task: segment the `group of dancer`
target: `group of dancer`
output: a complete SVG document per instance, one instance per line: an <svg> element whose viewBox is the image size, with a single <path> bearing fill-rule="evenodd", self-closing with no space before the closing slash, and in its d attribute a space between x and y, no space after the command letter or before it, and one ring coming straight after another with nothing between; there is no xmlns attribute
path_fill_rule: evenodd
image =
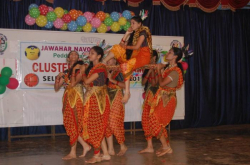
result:
<svg viewBox="0 0 250 165"><path fill-rule="evenodd" d="M148 27L143 26L141 17L136 16L131 19L131 26L125 34L119 45L114 45L105 58L103 49L98 46L92 47L89 53L89 58L90 64L86 65L79 62L79 54L74 51L70 52L67 59L70 65L69 69L63 73L59 73L56 79L54 87L55 91L57 91L64 86L65 90L63 97L63 121L67 134L70 138L71 152L66 156L62 158L66 160L76 158L76 151L77 141L83 146L83 153L79 157L84 157L89 150L94 147L94 156L85 162L90 163L94 163L111 159L111 155L115 155L113 144L113 134L120 145L120 150L117 155L124 155L127 149L125 142L124 119L125 111L124 104L127 103L130 97L130 77L135 69L151 64L149 68L144 71L142 84L146 86L146 95L143 106L142 123L143 128L147 142L147 147L138 153L154 152L152 141L153 136L161 140L162 146L156 153L159 157L168 153L172 153L172 150L167 139L168 135L165 128L170 122L174 114L176 103L176 89L180 88L183 83L183 79L182 68L179 62L182 57L182 50L179 48L171 48L165 58L170 62L166 65L156 63L158 56L157 52L152 50L152 40L150 31ZM118 69L109 69L116 65ZM99 153L102 149L103 154Z"/></svg>

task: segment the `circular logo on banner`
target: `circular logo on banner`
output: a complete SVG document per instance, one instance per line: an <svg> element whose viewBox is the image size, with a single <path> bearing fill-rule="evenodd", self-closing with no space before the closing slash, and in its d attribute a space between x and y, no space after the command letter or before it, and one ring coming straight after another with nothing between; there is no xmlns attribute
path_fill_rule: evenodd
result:
<svg viewBox="0 0 250 165"><path fill-rule="evenodd" d="M37 46L31 45L32 46L28 46L25 50L25 56L30 60L37 60L39 58L40 54L40 50Z"/></svg>
<svg viewBox="0 0 250 165"><path fill-rule="evenodd" d="M4 52L7 48L7 37L4 35L0 33L0 55L3 55Z"/></svg>
<svg viewBox="0 0 250 165"><path fill-rule="evenodd" d="M182 48L182 46L181 42L180 42L177 40L173 40L170 45L170 47L173 47Z"/></svg>
<svg viewBox="0 0 250 165"><path fill-rule="evenodd" d="M36 74L30 73L31 74L27 74L24 78L24 81L27 86L32 87L36 86L38 84L39 80L38 76Z"/></svg>

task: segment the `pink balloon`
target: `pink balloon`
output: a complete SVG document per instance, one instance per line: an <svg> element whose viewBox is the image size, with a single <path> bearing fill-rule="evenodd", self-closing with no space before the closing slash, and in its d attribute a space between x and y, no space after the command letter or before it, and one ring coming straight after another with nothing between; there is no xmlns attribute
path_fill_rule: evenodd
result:
<svg viewBox="0 0 250 165"><path fill-rule="evenodd" d="M101 22L99 18L93 18L91 21L91 23L92 27L97 28L101 25Z"/></svg>
<svg viewBox="0 0 250 165"><path fill-rule="evenodd" d="M55 28L61 29L59 28L63 27L64 22L63 21L61 18L57 18L54 22L53 24Z"/></svg>
<svg viewBox="0 0 250 165"><path fill-rule="evenodd" d="M111 30L110 26L107 26L107 31L110 31Z"/></svg>
<svg viewBox="0 0 250 165"><path fill-rule="evenodd" d="M10 89L16 89L19 85L19 83L17 79L15 78L11 78L8 80L10 80L8 85L6 86Z"/></svg>
<svg viewBox="0 0 250 165"><path fill-rule="evenodd" d="M183 69L183 70L187 70L188 68L188 64L185 62L181 62Z"/></svg>
<svg viewBox="0 0 250 165"><path fill-rule="evenodd" d="M84 15L86 18L89 23L92 19L93 17L93 16L91 12L85 12Z"/></svg>
<svg viewBox="0 0 250 165"><path fill-rule="evenodd" d="M25 22L27 25L31 25L30 26L35 24L36 20L37 19L33 18L28 14L28 16L27 14L25 18Z"/></svg>
<svg viewBox="0 0 250 165"><path fill-rule="evenodd" d="M51 7L48 7L48 11L50 12L55 10Z"/></svg>

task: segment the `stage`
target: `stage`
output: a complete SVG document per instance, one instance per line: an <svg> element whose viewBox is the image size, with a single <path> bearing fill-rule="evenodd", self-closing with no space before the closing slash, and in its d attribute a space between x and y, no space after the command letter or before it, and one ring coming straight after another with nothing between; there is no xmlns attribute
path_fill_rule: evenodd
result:
<svg viewBox="0 0 250 165"><path fill-rule="evenodd" d="M123 156L112 156L111 160L102 162L97 164L104 165L159 165L163 164L170 165L204 165L208 164L217 165L226 165L230 164L235 165L246 165L250 163L250 125L236 125L232 126L222 126L206 128L198 128L175 130L171 130L170 142L174 152L159 158L154 154L138 154L137 152L145 147L146 143L142 132L136 132L136 135L131 135L128 131L126 134L126 144L128 147L127 153ZM0 143L0 165L83 165L85 160L91 157L93 153L93 149L88 153L85 158L79 158L66 161L60 159L69 152L68 136L62 136L60 137L56 137L55 141L48 137L40 138L33 138L17 139L10 143L2 141ZM154 139L154 147L156 151L160 146L160 142ZM80 155L82 151L81 145L78 145L77 150L77 154ZM120 146L115 142L115 151L118 152Z"/></svg>

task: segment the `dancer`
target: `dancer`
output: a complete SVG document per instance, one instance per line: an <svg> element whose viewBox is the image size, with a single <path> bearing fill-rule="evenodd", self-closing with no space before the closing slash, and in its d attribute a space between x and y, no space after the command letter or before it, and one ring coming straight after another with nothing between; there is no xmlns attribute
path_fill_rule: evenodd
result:
<svg viewBox="0 0 250 165"><path fill-rule="evenodd" d="M70 152L67 156L63 157L64 160L73 159L71 158L76 158L76 150L77 142L78 140L83 147L83 154L79 157L83 157L89 149L90 146L86 143L83 140L81 136L82 126L83 101L83 93L82 84L78 83L81 81L81 75L79 74L79 70L76 74L76 69L75 67L78 62L79 58L79 54L75 51L71 51L68 55L67 61L69 62L70 68L69 70L64 71L64 73L59 73L56 79L54 86L55 91L57 92L64 84L65 88L65 91L63 97L63 121L67 134L70 138L71 151ZM72 78L75 78L76 76L76 82L75 80L72 84Z"/></svg>
<svg viewBox="0 0 250 165"><path fill-rule="evenodd" d="M152 102L155 94L159 87L158 80L158 74L154 72L156 71L153 69L146 69L143 74L142 77L143 77L142 81L142 85L145 86L146 95L145 98L143 105L142 120L142 125L145 137L147 141L147 147L139 152L140 153L146 153L144 152L150 153L154 152L152 141L152 136L150 131L150 127L149 116ZM158 54L156 50L153 50L153 55L151 59L150 64L156 64L156 63L158 60Z"/></svg>
<svg viewBox="0 0 250 165"><path fill-rule="evenodd" d="M84 84L86 88L86 92L83 99L84 101L83 125L83 130L82 134L84 140L93 146L94 150L94 156L89 160L85 162L89 163L93 163L100 162L102 159L100 155L100 151L101 143L104 137L105 132L108 124L109 113L110 109L110 103L106 85L107 75L106 66L100 62L104 55L103 49L99 46L95 46L90 49L89 57L90 63L88 67L84 66L81 66L82 79Z"/></svg>
<svg viewBox="0 0 250 165"><path fill-rule="evenodd" d="M176 94L176 90L182 86L183 82L183 71L182 66L179 62L182 58L183 54L182 49L178 48L172 47L167 54L166 58L169 62L165 69L164 66L166 65L160 64L157 65L157 69L159 81L159 88L156 93L154 97L153 103L151 107L150 114L150 118L149 123L151 135L161 140L162 146L156 153L158 157L164 155L167 153L172 153L172 149L166 139L168 137L167 132L165 128L171 121L174 114L177 102ZM164 70L161 74L161 71L164 67Z"/></svg>
<svg viewBox="0 0 250 165"><path fill-rule="evenodd" d="M123 97L121 101L126 104L130 97L130 77L135 69L139 68L147 64L149 64L151 55L152 53L152 40L150 31L148 27L144 26L143 27L142 21L143 21L141 17L140 16L136 16L131 18L131 28L128 29L121 41L119 45L114 45L108 55L103 61L104 65L110 59L114 57L115 57L120 64L121 69L125 80L125 92Z"/></svg>
<svg viewBox="0 0 250 165"><path fill-rule="evenodd" d="M127 149L126 145L124 144L125 140L124 120L125 112L125 108L121 101L123 94L123 90L122 90L125 86L125 85L122 74L120 72L116 71L111 71L108 75L109 80L108 87L108 91L110 99L111 106L110 110L109 121L108 127L106 131L106 137L108 144L108 151L110 155L115 155L115 153L113 143L113 135L115 136L117 140L120 145L120 151L117 155L119 156L124 155ZM107 63L108 66L112 66L116 65L116 59L112 57Z"/></svg>

